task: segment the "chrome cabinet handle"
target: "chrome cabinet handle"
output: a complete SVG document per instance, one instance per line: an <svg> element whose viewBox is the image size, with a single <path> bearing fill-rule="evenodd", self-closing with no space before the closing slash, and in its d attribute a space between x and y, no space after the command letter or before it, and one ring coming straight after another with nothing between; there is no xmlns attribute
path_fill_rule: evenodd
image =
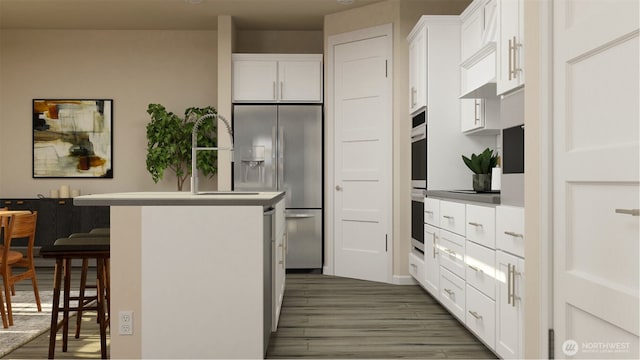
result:
<svg viewBox="0 0 640 360"><path fill-rule="evenodd" d="M277 96L276 81L273 81L273 100L277 100Z"/></svg>
<svg viewBox="0 0 640 360"><path fill-rule="evenodd" d="M455 251L454 251L450 249L446 248L443 250L452 256L456 256L457 255Z"/></svg>
<svg viewBox="0 0 640 360"><path fill-rule="evenodd" d="M508 41L508 47L509 54L508 52L509 58L509 62L508 67L509 65L508 74L508 80L512 80L512 73L513 75L512 66L512 52L513 50L512 41L510 38Z"/></svg>
<svg viewBox="0 0 640 360"><path fill-rule="evenodd" d="M481 314L480 316L477 312L471 310L467 311L475 318L477 319L481 319L483 318Z"/></svg>
<svg viewBox="0 0 640 360"><path fill-rule="evenodd" d="M434 232L433 235L433 258L436 258L437 254L437 242L436 240L437 238Z"/></svg>
<svg viewBox="0 0 640 360"><path fill-rule="evenodd" d="M453 216L443 215L443 218L450 220L453 220L454 218Z"/></svg>
<svg viewBox="0 0 640 360"><path fill-rule="evenodd" d="M480 107L480 100L475 99L474 102L474 124L476 124L480 121L478 108Z"/></svg>
<svg viewBox="0 0 640 360"><path fill-rule="evenodd" d="M622 214L634 216L640 216L640 209L615 209L615 213L620 214Z"/></svg>
<svg viewBox="0 0 640 360"><path fill-rule="evenodd" d="M411 105L412 107L416 105L417 101L416 100L417 90L413 87L411 87Z"/></svg>
<svg viewBox="0 0 640 360"><path fill-rule="evenodd" d="M455 294L456 293L451 290L446 288L445 287L444 291L451 296L454 296Z"/></svg>
<svg viewBox="0 0 640 360"><path fill-rule="evenodd" d="M482 224L480 223L473 222L469 222L468 224L475 227L482 227Z"/></svg>
<svg viewBox="0 0 640 360"><path fill-rule="evenodd" d="M469 265L467 266L476 272L481 272L481 273L484 271L475 266Z"/></svg>
<svg viewBox="0 0 640 360"><path fill-rule="evenodd" d="M434 215L433 214L433 211L427 210L426 210L423 212L430 214Z"/></svg>
<svg viewBox="0 0 640 360"><path fill-rule="evenodd" d="M335 187L336 191L342 191L343 189L340 185L336 185Z"/></svg>
<svg viewBox="0 0 640 360"><path fill-rule="evenodd" d="M282 99L284 98L284 82L282 81L280 81L280 91L279 98Z"/></svg>
<svg viewBox="0 0 640 360"><path fill-rule="evenodd" d="M504 234L514 237L519 237L523 238L523 234L521 234L509 231L504 231Z"/></svg>
<svg viewBox="0 0 640 360"><path fill-rule="evenodd" d="M507 294L508 304L511 304L512 302L513 295L512 294L513 289L512 288L512 276L513 278L512 270L512 266L509 262L508 266L508 270L507 287L508 285L507 291L508 289Z"/></svg>

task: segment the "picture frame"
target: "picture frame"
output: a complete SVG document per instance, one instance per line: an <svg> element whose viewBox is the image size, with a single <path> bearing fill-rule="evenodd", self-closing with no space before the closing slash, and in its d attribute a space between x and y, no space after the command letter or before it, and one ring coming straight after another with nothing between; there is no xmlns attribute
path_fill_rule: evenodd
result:
<svg viewBox="0 0 640 360"><path fill-rule="evenodd" d="M113 178L113 99L33 99L32 110L33 138L32 178Z"/></svg>

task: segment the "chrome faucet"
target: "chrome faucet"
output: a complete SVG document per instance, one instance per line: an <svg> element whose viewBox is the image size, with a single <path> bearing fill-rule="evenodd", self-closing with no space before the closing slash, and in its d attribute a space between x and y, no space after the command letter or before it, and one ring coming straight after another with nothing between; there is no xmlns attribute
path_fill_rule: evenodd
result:
<svg viewBox="0 0 640 360"><path fill-rule="evenodd" d="M202 116L196 120L192 132L192 144L191 187L191 191L194 195L198 193L198 181L197 158L197 151L203 150L206 151L212 151L229 150L233 155L233 132L229 123L223 116L214 113L210 113ZM210 118L215 119L221 119L224 123L230 137L231 145L229 148L212 147L197 147L197 132L200 125L203 121Z"/></svg>

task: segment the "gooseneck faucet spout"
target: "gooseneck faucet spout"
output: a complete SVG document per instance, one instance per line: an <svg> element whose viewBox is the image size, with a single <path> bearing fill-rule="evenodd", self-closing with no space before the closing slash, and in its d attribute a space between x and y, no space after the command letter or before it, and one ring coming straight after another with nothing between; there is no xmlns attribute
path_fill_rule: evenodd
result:
<svg viewBox="0 0 640 360"><path fill-rule="evenodd" d="M192 145L191 186L191 191L194 195L198 193L198 181L197 158L197 152L201 150L206 151L216 151L227 150L233 153L233 132L229 123L226 118L215 113L210 113L202 116L195 121L192 133ZM230 137L230 148L210 147L197 147L197 134L200 124L207 119L221 119L223 122L227 130Z"/></svg>

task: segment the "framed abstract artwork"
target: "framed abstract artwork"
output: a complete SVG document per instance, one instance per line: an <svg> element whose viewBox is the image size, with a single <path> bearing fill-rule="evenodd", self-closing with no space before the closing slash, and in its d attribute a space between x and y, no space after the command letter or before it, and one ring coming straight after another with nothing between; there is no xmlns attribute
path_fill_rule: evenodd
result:
<svg viewBox="0 0 640 360"><path fill-rule="evenodd" d="M113 178L113 100L109 99L33 99L33 178Z"/></svg>

